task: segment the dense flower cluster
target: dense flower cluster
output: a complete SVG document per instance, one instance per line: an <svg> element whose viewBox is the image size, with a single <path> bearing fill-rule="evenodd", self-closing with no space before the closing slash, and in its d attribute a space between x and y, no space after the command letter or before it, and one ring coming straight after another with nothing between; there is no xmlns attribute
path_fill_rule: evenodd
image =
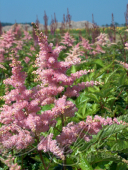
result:
<svg viewBox="0 0 128 170"><path fill-rule="evenodd" d="M12 59L11 56L8 55L10 51L11 53L12 49L16 57L20 57L18 56L18 52L20 49L21 51L24 44L24 42L26 42L32 38L28 32L26 31L24 31L24 36L25 37L21 38L22 32L21 27L18 25L16 25L16 26L5 33L2 34L0 38L0 62L4 62L4 61ZM8 57L5 58L5 54L7 54Z"/></svg>
<svg viewBox="0 0 128 170"><path fill-rule="evenodd" d="M82 138L86 141L89 142L91 138L92 140L92 135L96 135L102 128L103 126L108 125L117 124L121 124L122 122L123 121L118 122L118 121L115 117L112 121L112 118L106 118L106 119L101 117L101 116L96 115L93 120L91 116L87 116L87 117L86 121L80 121L79 123L75 124L74 122L70 122L65 128L64 126L61 134L57 136L57 140L61 147L66 145L70 145L74 142L77 141L78 138Z"/></svg>
<svg viewBox="0 0 128 170"><path fill-rule="evenodd" d="M91 54L95 55L100 53L104 53L106 52L102 49L101 45L103 45L99 43L89 44L89 40L86 39L82 37L82 40L80 44L83 48L83 49L86 53L87 50L89 53L89 54L93 55Z"/></svg>
<svg viewBox="0 0 128 170"><path fill-rule="evenodd" d="M15 158L10 155L6 158L8 159L4 159L0 157L0 161L7 165L9 168L9 170L21 170L21 167L17 165L19 164L13 162ZM3 154L2 156L4 156Z"/></svg>
<svg viewBox="0 0 128 170"><path fill-rule="evenodd" d="M35 63L35 67L37 67L37 70L33 72L37 75L36 81L39 81L39 85L36 86L28 90L25 85L25 80L28 75L24 72L22 70L21 62L17 59L12 57L12 62L9 67L12 67L12 76L3 81L6 86L12 86L14 89L6 91L6 93L3 97L5 103L1 109L0 122L2 125L0 128L0 146L7 149L14 149L19 150L27 148L31 144L33 144L36 140L38 151L51 152L55 155L64 160L65 157L64 152L65 152L64 148L67 144L70 145L77 140L78 137L82 138L87 142L96 134L101 130L103 126L115 124L120 124L123 122L118 122L117 119L106 118L106 119L96 115L94 118L87 116L87 119L78 123L71 122L67 124L64 119L75 116L77 109L75 105L72 101L68 100L68 97L78 97L81 91L88 87L97 85L101 85L104 83L95 81L76 83L78 79L82 76L95 71L93 70L81 70L76 72L69 75L66 74L67 71L72 65L79 64L82 60L78 57L84 53L80 49L78 44L72 49L65 60L66 61L58 61L59 53L65 48L62 46L56 46L54 49L52 43L48 44L48 38L43 33L39 33L36 27L35 32L37 35L40 48L39 54L36 59ZM5 48L9 49L15 41L15 33L8 32L3 36L3 40L1 44L1 50ZM60 128L60 134L56 136L50 133L47 137L44 137L41 132L45 132L49 131L50 127L55 127L58 119L56 118L60 118L62 122L62 132ZM86 39L82 38L80 45L87 50L93 50L97 53L104 52L100 46L101 44L97 45L95 50L90 43ZM67 32L64 38L63 44L69 46L73 46L73 40ZM42 106L52 104L52 109L43 111L41 110ZM15 50L16 51L21 48L23 44L19 42ZM5 37L8 38L10 43L6 44L3 43ZM29 35L25 31L25 35L24 39L30 39ZM28 63L30 59L26 57L24 62ZM12 168L16 166L18 166L14 164ZM1 153L4 150L0 149ZM19 28L15 31L18 32ZM30 48L34 51L33 47ZM17 54L15 52L15 57ZM3 48L2 44L4 44ZM3 54L5 51L3 50Z"/></svg>
<svg viewBox="0 0 128 170"><path fill-rule="evenodd" d="M9 52L11 46L12 48L13 44L15 41L14 33L12 33L12 30L10 30L6 33L3 33L1 37L0 38L1 38L0 45L0 62L3 62L5 58L4 59L4 54Z"/></svg>

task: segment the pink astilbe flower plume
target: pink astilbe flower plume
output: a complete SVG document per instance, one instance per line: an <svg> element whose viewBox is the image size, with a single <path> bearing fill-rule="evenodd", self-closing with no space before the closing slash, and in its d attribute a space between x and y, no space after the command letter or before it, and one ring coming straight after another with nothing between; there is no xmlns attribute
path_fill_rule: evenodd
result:
<svg viewBox="0 0 128 170"><path fill-rule="evenodd" d="M29 39L31 39L31 37L29 33L25 31L24 30L24 34L25 36L23 38L21 37L22 31L20 27L21 26L16 25L15 28L10 29L10 30L5 33L2 34L0 38L0 62L5 62L7 60L12 60L12 58L11 54L8 54L13 51L14 55L17 57L19 57L18 52L20 50L22 50L22 48Z"/></svg>
<svg viewBox="0 0 128 170"><path fill-rule="evenodd" d="M96 135L102 128L103 126L107 125L118 124L122 124L122 121L118 121L116 118L112 120L112 118L108 118L108 116L106 119L101 117L101 116L96 115L93 120L91 116L87 116L87 117L86 121L81 121L78 123L76 123L72 122L68 123L66 127L63 127L62 132L61 134L57 136L57 141L60 145L62 147L66 145L70 145L76 141L77 141L78 138L81 138L88 142L91 138L92 140L92 135Z"/></svg>
<svg viewBox="0 0 128 170"><path fill-rule="evenodd" d="M105 52L100 45L97 45L95 50L98 52L105 53Z"/></svg>
<svg viewBox="0 0 128 170"><path fill-rule="evenodd" d="M16 39L20 39L22 35L22 33L21 26L16 23L15 22L13 29L14 34Z"/></svg>
<svg viewBox="0 0 128 170"><path fill-rule="evenodd" d="M89 50L94 49L90 46L93 44L89 44L89 40L86 39L82 37L81 47L82 46L83 46L85 50Z"/></svg>
<svg viewBox="0 0 128 170"><path fill-rule="evenodd" d="M62 39L61 43L65 45L71 47L69 46L73 46L73 44L75 41L75 39L74 38L70 36L69 32L65 33L65 34L62 38Z"/></svg>
<svg viewBox="0 0 128 170"><path fill-rule="evenodd" d="M45 139L42 135L40 143L38 145L38 150L44 150L44 152L49 152L50 151L51 152L58 157L62 159L64 159L63 151L64 153L63 149L60 149L57 145L57 141L56 140L52 140L53 134L49 134Z"/></svg>
<svg viewBox="0 0 128 170"><path fill-rule="evenodd" d="M104 33L100 33L100 34L96 39L96 40L95 44L102 45L100 46L110 45L110 40L108 39L108 35Z"/></svg>
<svg viewBox="0 0 128 170"><path fill-rule="evenodd" d="M10 49L10 47L12 47L15 42L15 36L11 29L5 33L4 32L0 38L0 62L3 62L5 60L4 55L5 53L9 53ZM8 57L7 61L9 59Z"/></svg>
<svg viewBox="0 0 128 170"><path fill-rule="evenodd" d="M32 38L28 32L24 30L24 36L23 40L28 40L32 39Z"/></svg>
<svg viewBox="0 0 128 170"><path fill-rule="evenodd" d="M79 44L75 45L71 50L70 48L69 53L65 53L67 54L67 58L66 56L65 61L71 63L72 65L75 64L76 65L77 64L81 64L82 62L80 56L82 56L84 52L80 50ZM85 60L84 62L86 62Z"/></svg>
<svg viewBox="0 0 128 170"><path fill-rule="evenodd" d="M128 70L128 63L122 62L123 61L114 60L117 62L121 65L127 70Z"/></svg>

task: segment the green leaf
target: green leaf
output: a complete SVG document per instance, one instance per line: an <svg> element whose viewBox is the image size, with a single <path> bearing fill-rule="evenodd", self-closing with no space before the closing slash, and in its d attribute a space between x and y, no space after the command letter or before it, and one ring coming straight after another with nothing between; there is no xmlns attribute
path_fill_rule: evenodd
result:
<svg viewBox="0 0 128 170"><path fill-rule="evenodd" d="M98 59L93 62L101 66L102 67L104 67L104 65L102 61L103 60Z"/></svg>
<svg viewBox="0 0 128 170"><path fill-rule="evenodd" d="M93 168L92 167L86 159L86 157L85 159L81 153L79 154L80 156L80 160L79 167L83 170L93 170Z"/></svg>
<svg viewBox="0 0 128 170"><path fill-rule="evenodd" d="M95 86L91 87L88 87L88 91L93 93L94 92L99 92L100 91L99 87Z"/></svg>
<svg viewBox="0 0 128 170"><path fill-rule="evenodd" d="M92 152L87 155L87 158L88 162L92 164L103 161L113 161L119 163L117 162L122 162L122 158L114 153L109 152L111 151L105 150L101 150L97 151L97 153Z"/></svg>
<svg viewBox="0 0 128 170"><path fill-rule="evenodd" d="M98 95L95 95L100 92L95 92L97 93L95 94L91 93L87 94L86 96L93 100L94 101L99 102L99 98L96 96Z"/></svg>
<svg viewBox="0 0 128 170"><path fill-rule="evenodd" d="M117 133L121 132L122 130L126 128L126 126L121 124L120 125L116 124L111 124L113 125L110 125L106 127L105 126L100 134L99 138L101 141L101 139L109 137L114 134Z"/></svg>
<svg viewBox="0 0 128 170"><path fill-rule="evenodd" d="M123 115L117 118L119 122L120 120L121 122L121 120L127 123L128 123L128 113L127 115Z"/></svg>
<svg viewBox="0 0 128 170"><path fill-rule="evenodd" d="M87 101L86 101L82 108L82 115L84 116L86 112L86 109Z"/></svg>
<svg viewBox="0 0 128 170"><path fill-rule="evenodd" d="M114 161L104 161L97 163L97 166L95 168L95 170L102 170L100 169L104 170L108 170L113 162Z"/></svg>
<svg viewBox="0 0 128 170"><path fill-rule="evenodd" d="M111 151L120 151L126 149L128 149L128 140L117 140L119 141L114 141L115 142L112 141L110 142L113 142L113 147L112 145Z"/></svg>
<svg viewBox="0 0 128 170"><path fill-rule="evenodd" d="M107 73L107 77L105 79L105 83L108 83L109 81L118 69L115 70L111 73L108 75Z"/></svg>
<svg viewBox="0 0 128 170"><path fill-rule="evenodd" d="M32 159L38 162L42 162L41 161L39 156L34 156L36 157L31 157Z"/></svg>
<svg viewBox="0 0 128 170"><path fill-rule="evenodd" d="M99 109L99 105L97 104L93 104L92 107L93 110L96 111Z"/></svg>
<svg viewBox="0 0 128 170"><path fill-rule="evenodd" d="M80 95L76 100L76 105L78 106L85 102L89 100L89 99L86 95L85 93L81 93Z"/></svg>
<svg viewBox="0 0 128 170"><path fill-rule="evenodd" d="M127 170L127 164L121 163L120 162L117 166L116 170Z"/></svg>
<svg viewBox="0 0 128 170"><path fill-rule="evenodd" d="M127 75L123 73L120 75L119 82L119 84L122 85L124 85L126 78L127 80Z"/></svg>
<svg viewBox="0 0 128 170"><path fill-rule="evenodd" d="M75 65L72 65L71 69L71 73L75 73L76 72L76 68Z"/></svg>
<svg viewBox="0 0 128 170"><path fill-rule="evenodd" d="M110 94L113 89L113 87L111 88L103 89L103 95L104 97L108 97L109 93ZM101 92L102 92L102 91L101 90Z"/></svg>
<svg viewBox="0 0 128 170"><path fill-rule="evenodd" d="M51 105L46 105L42 106L42 109L40 110L44 111L47 110L51 110L54 106L54 104L49 104Z"/></svg>
<svg viewBox="0 0 128 170"><path fill-rule="evenodd" d="M98 75L97 73L95 77L97 78L103 74L109 67L112 67L110 66L114 63L113 62L111 63L105 67L103 68L99 71L98 70Z"/></svg>
<svg viewBox="0 0 128 170"><path fill-rule="evenodd" d="M123 90L128 90L128 85L122 85L117 88L118 91L118 89L123 87L125 89Z"/></svg>

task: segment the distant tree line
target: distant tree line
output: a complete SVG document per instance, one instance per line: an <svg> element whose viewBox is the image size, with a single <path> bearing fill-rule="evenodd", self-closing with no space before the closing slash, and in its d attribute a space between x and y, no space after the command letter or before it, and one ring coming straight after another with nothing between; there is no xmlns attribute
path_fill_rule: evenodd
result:
<svg viewBox="0 0 128 170"><path fill-rule="evenodd" d="M120 24L116 22L113 24L117 27L127 26L126 25L126 23L122 24ZM101 25L104 27L111 27L112 26L112 22L111 24Z"/></svg>
<svg viewBox="0 0 128 170"><path fill-rule="evenodd" d="M4 26L10 26L15 24L13 23L1 22L1 25ZM16 23L19 24L30 24L28 25L32 26L31 23Z"/></svg>
<svg viewBox="0 0 128 170"><path fill-rule="evenodd" d="M13 23L1 22L1 25L4 26L10 26L15 24ZM126 26L126 23L122 24L120 24L116 22L115 23L116 28L117 27ZM111 24L105 24L101 26L103 27L108 27L112 26L112 22ZM32 26L30 22L26 23L16 23L19 24L27 24L31 26Z"/></svg>

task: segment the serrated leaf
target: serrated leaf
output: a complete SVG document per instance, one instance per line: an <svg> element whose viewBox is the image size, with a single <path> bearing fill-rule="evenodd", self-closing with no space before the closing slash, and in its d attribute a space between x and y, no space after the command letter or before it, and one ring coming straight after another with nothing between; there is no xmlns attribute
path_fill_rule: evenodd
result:
<svg viewBox="0 0 128 170"><path fill-rule="evenodd" d="M31 157L32 159L38 162L42 162L41 161L39 156L34 156L36 157Z"/></svg>
<svg viewBox="0 0 128 170"><path fill-rule="evenodd" d="M95 170L102 170L100 169L104 170L108 170L109 167L110 169L110 167L113 162L114 161L104 161L97 163L97 166L95 168Z"/></svg>
<svg viewBox="0 0 128 170"><path fill-rule="evenodd" d="M99 102L99 98L97 97L96 93L97 94L98 93L99 95L99 92L95 92L96 94L91 93L87 94L86 96L93 100L97 102Z"/></svg>
<svg viewBox="0 0 128 170"><path fill-rule="evenodd" d="M96 76L96 78L97 78L103 74L109 67L112 67L110 66L114 63L113 62L111 63L105 67L100 70Z"/></svg>
<svg viewBox="0 0 128 170"><path fill-rule="evenodd" d="M128 149L128 140L117 140L119 141L114 141L113 145L111 149L111 151L122 151L120 150ZM112 141L111 140L111 142L112 142Z"/></svg>
<svg viewBox="0 0 128 170"><path fill-rule="evenodd" d="M123 74L120 75L119 82L120 85L123 85L125 82L127 75L123 73Z"/></svg>
<svg viewBox="0 0 128 170"><path fill-rule="evenodd" d="M109 82L109 81L118 69L115 70L111 73L108 75L107 76L105 79L105 84Z"/></svg>
<svg viewBox="0 0 128 170"><path fill-rule="evenodd" d="M81 118L82 120L83 118L83 116L77 112L76 113L77 117Z"/></svg>
<svg viewBox="0 0 128 170"><path fill-rule="evenodd" d="M95 153L89 153L86 158L87 158L88 162L92 164L97 163L95 162L108 161L121 162L122 160L122 158L114 153L110 153L112 152L105 150L107 151L101 150L100 151L96 151L98 152L94 154Z"/></svg>
<svg viewBox="0 0 128 170"><path fill-rule="evenodd" d="M118 133L122 131L122 130L126 128L126 126L121 124L120 125L116 124L111 124L113 125L110 125L104 128L103 129L99 137L100 140L104 138L110 137L112 135L116 133Z"/></svg>
<svg viewBox="0 0 128 170"><path fill-rule="evenodd" d="M117 166L116 170L127 170L127 164L123 163L119 163Z"/></svg>
<svg viewBox="0 0 128 170"><path fill-rule="evenodd" d="M60 120L58 120L56 126L58 126L62 124L62 121Z"/></svg>
<svg viewBox="0 0 128 170"><path fill-rule="evenodd" d="M98 59L93 62L101 66L102 67L104 67L104 65L102 61L103 60Z"/></svg>
<svg viewBox="0 0 128 170"><path fill-rule="evenodd" d="M86 112L86 107L87 103L86 101L82 108L82 112L83 118Z"/></svg>
<svg viewBox="0 0 128 170"><path fill-rule="evenodd" d="M127 124L128 122L128 113L127 115L123 115L117 118L118 121L122 121L121 120L126 122Z"/></svg>
<svg viewBox="0 0 128 170"><path fill-rule="evenodd" d="M107 98L107 102L111 101L112 99L113 101L117 99L117 98L113 96L114 97L111 97Z"/></svg>
<svg viewBox="0 0 128 170"><path fill-rule="evenodd" d="M93 104L92 107L93 110L98 110L99 105L97 104Z"/></svg>
<svg viewBox="0 0 128 170"><path fill-rule="evenodd" d="M128 90L128 85L122 85L118 87L117 90L123 87L125 89L123 90Z"/></svg>
<svg viewBox="0 0 128 170"><path fill-rule="evenodd" d="M92 167L86 159L86 157L85 159L81 153L79 154L80 156L80 161L79 165L82 170L93 170L93 168Z"/></svg>
<svg viewBox="0 0 128 170"><path fill-rule="evenodd" d="M100 92L95 92L94 94L98 96L98 97L102 97L103 99L104 96L105 95ZM98 101L99 101L99 100L98 99Z"/></svg>
<svg viewBox="0 0 128 170"><path fill-rule="evenodd" d="M76 105L80 105L85 102L89 100L89 98L84 94L86 93L80 93L82 94L78 97L76 101Z"/></svg>
<svg viewBox="0 0 128 170"><path fill-rule="evenodd" d="M108 96L111 92L113 90L113 86L112 88L103 89L103 93L104 97ZM101 92L102 92L102 91L101 90Z"/></svg>

